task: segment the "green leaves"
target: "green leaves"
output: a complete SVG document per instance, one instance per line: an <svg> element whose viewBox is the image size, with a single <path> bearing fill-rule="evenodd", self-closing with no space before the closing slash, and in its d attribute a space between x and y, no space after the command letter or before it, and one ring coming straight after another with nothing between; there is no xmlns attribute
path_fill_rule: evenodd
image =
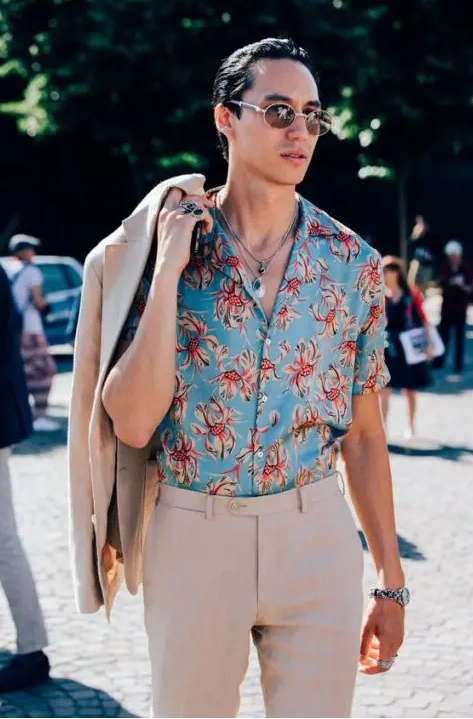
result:
<svg viewBox="0 0 473 719"><path fill-rule="evenodd" d="M67 0L3 0L0 16L0 111L16 115L20 131L35 137L58 131L86 131L90 137L149 173L157 169L180 169L202 166L216 146L210 106L212 79L222 58L241 45L269 35L291 35L312 53L318 71L323 104L331 106L336 116L335 131L340 140L356 142L360 148L360 174L389 177L406 171L406 166L450 152L460 152L471 143L473 46L467 10L462 0L357 1L353 0L264 0L227 0L223 7L204 0L86 0L80 3Z"/></svg>

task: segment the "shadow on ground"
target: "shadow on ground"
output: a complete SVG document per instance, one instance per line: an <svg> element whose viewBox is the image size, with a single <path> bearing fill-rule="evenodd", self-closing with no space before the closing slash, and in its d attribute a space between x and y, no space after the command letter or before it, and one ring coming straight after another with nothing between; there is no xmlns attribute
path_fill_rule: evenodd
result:
<svg viewBox="0 0 473 719"><path fill-rule="evenodd" d="M118 702L105 692L69 679L54 678L48 683L25 691L8 694L0 695L0 717L134 717L138 716L129 712ZM0 665L4 664L12 655L8 652L0 651Z"/></svg>
<svg viewBox="0 0 473 719"><path fill-rule="evenodd" d="M469 456L473 456L473 448L469 447L454 446L432 443L419 440L417 444L409 443L402 444L388 443L388 449L391 454L413 457L420 457L418 458L429 457L450 461L462 461Z"/></svg>
<svg viewBox="0 0 473 719"><path fill-rule="evenodd" d="M65 446L67 442L67 438L68 418L64 414L58 415L54 414L54 404L48 414L48 418L57 422L60 426L59 431L39 433L39 432L33 433L30 437L19 444L14 446L13 451L13 455L35 455L41 452L48 452L60 446Z"/></svg>
<svg viewBox="0 0 473 719"><path fill-rule="evenodd" d="M416 561L426 561L426 557L418 548L415 544L397 534L399 552L402 559L410 559ZM368 552L368 546L364 535L362 531L358 530L359 537L364 550Z"/></svg>

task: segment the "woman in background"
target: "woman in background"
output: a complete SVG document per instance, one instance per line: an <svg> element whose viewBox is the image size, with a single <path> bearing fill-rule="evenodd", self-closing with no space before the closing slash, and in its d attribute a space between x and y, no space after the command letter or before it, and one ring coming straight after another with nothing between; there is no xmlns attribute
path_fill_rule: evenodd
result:
<svg viewBox="0 0 473 719"><path fill-rule="evenodd" d="M410 329L424 327L426 332L426 339L428 344L427 357L432 359L432 347L430 339L428 322L422 304L422 294L416 286L409 286L404 273L403 263L400 258L392 256L385 256L382 261L386 290L387 342L385 353L386 363L392 378L388 385L383 391L381 398L384 421L386 425L389 408L389 402L392 389L401 389L407 398L408 420L408 425L405 435L406 439L411 439L415 433L415 425L417 402L417 391L428 386L430 382L429 369L427 361L412 365L407 364L402 344L400 340L400 333Z"/></svg>

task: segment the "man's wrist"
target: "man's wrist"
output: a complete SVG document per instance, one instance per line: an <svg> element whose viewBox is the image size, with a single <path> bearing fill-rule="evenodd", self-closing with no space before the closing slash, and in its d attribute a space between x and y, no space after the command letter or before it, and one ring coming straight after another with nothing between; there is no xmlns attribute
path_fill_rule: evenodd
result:
<svg viewBox="0 0 473 719"><path fill-rule="evenodd" d="M383 589L396 589L405 586L405 582L406 582L404 573L401 567L389 570L383 569L378 572L378 580L377 584L378 588Z"/></svg>

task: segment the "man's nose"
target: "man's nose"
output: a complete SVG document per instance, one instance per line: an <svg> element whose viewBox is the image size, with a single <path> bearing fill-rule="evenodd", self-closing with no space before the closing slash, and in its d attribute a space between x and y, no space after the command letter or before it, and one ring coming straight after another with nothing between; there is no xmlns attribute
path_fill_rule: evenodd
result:
<svg viewBox="0 0 473 719"><path fill-rule="evenodd" d="M304 137L304 138L308 136L308 131L305 116L301 114L296 116L293 123L289 126L288 131L288 135L293 138L300 137Z"/></svg>

